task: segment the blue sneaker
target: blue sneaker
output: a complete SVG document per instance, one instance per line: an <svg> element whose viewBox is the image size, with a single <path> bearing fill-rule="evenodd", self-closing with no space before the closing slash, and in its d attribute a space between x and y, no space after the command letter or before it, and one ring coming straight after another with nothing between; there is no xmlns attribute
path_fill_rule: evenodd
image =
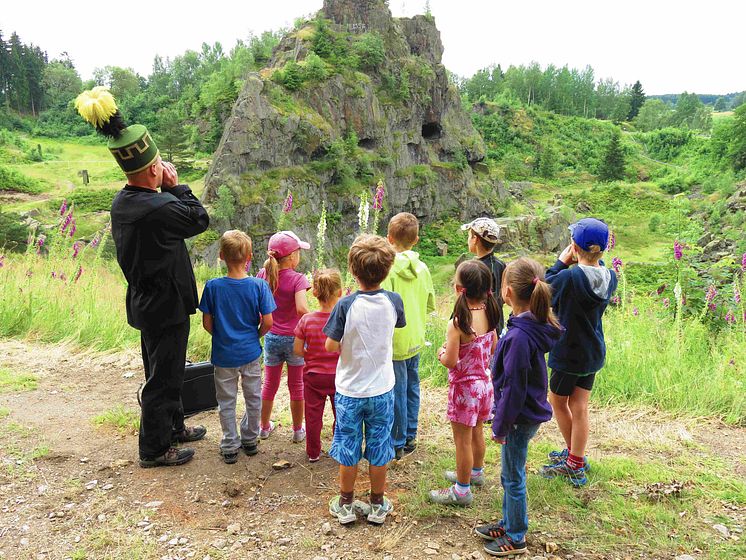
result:
<svg viewBox="0 0 746 560"><path fill-rule="evenodd" d="M558 452L557 450L552 451L548 454L548 458L551 464L556 464L565 461L568 457L570 451L566 448ZM591 468L587 456L584 456L584 466L586 473L590 472Z"/></svg>
<svg viewBox="0 0 746 560"><path fill-rule="evenodd" d="M576 488L586 485L588 481L586 475L586 471L584 467L576 469L569 467L565 461L561 461L561 462L543 466L538 473L545 478L551 479L559 476L567 478Z"/></svg>

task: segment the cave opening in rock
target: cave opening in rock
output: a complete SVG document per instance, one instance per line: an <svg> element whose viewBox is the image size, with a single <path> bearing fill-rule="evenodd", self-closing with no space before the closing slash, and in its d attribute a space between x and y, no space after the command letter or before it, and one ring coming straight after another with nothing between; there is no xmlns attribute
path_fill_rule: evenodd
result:
<svg viewBox="0 0 746 560"><path fill-rule="evenodd" d="M422 129L422 137L427 140L435 140L440 138L442 134L442 129L441 125L437 122L429 122L423 124Z"/></svg>

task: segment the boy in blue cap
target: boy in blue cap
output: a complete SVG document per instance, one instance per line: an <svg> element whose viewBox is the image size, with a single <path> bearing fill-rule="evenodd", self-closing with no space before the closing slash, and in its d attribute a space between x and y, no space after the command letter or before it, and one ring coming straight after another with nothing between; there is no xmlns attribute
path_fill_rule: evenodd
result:
<svg viewBox="0 0 746 560"><path fill-rule="evenodd" d="M563 451L553 451L549 454L550 464L543 467L540 474L548 478L564 476L576 487L587 484L586 473L589 469L585 454L589 433L588 402L596 374L604 365L606 349L602 323L602 316L617 285L617 275L605 266L602 257L609 240L609 227L599 219L585 218L570 226L572 242L560 255L557 261L546 273L546 279L553 289L552 307L565 331L549 355L548 365L551 369L549 400L566 445Z"/></svg>

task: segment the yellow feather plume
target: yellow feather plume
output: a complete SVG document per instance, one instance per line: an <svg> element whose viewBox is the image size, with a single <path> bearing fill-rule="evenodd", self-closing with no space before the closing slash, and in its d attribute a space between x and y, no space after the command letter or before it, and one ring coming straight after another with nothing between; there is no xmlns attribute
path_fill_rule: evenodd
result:
<svg viewBox="0 0 746 560"><path fill-rule="evenodd" d="M92 89L83 92L75 99L75 107L81 116L88 122L97 128L108 122L111 117L117 112L117 106L113 97L106 86L97 86Z"/></svg>

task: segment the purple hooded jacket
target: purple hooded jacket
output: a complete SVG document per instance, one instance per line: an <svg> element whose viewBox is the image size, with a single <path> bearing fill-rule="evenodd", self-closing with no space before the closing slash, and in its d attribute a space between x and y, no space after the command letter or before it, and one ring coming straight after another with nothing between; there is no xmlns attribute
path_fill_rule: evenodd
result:
<svg viewBox="0 0 746 560"><path fill-rule="evenodd" d="M555 327L548 323L540 323L535 320L532 314L527 312L520 315L509 317L507 334L499 341L492 365L492 379L494 390L494 399L492 428L495 438L504 439L514 424L538 424L551 420L552 410L547 400L548 381L545 354L550 351L562 334L562 329Z"/></svg>

